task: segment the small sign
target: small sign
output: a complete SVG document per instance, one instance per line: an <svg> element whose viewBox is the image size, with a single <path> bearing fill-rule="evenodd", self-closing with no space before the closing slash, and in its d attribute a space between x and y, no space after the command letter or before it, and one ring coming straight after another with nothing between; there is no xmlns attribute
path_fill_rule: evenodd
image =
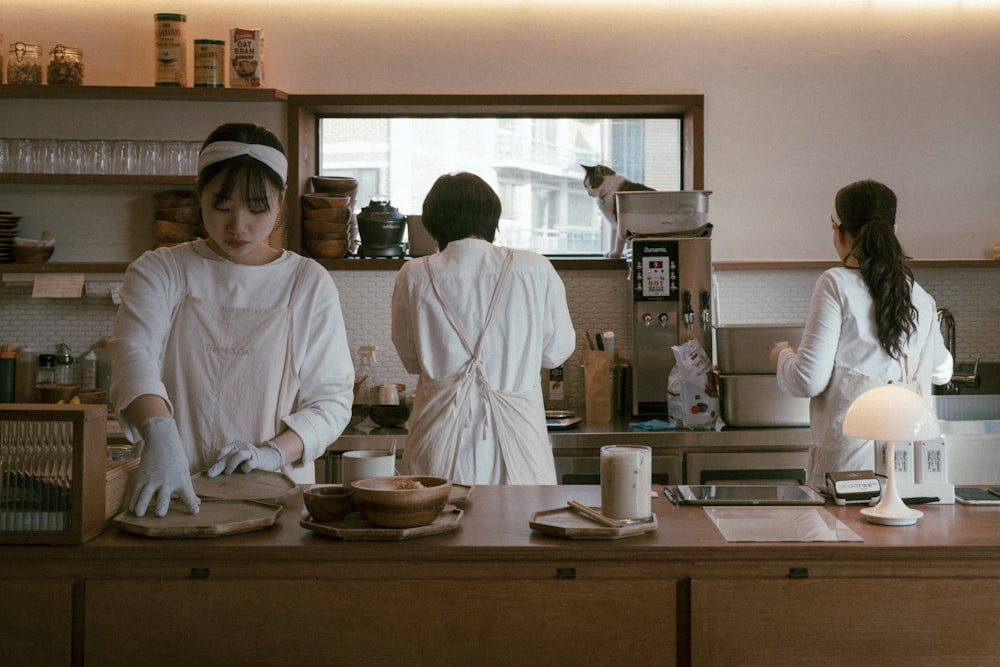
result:
<svg viewBox="0 0 1000 667"><path fill-rule="evenodd" d="M36 274L32 294L32 298L80 298L83 293L85 278L85 274L56 274Z"/></svg>

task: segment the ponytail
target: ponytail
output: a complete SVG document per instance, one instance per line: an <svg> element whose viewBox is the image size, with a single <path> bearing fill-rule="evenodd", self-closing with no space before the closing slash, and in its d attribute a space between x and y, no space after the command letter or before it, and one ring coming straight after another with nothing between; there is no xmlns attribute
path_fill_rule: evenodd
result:
<svg viewBox="0 0 1000 667"><path fill-rule="evenodd" d="M837 194L835 205L843 230L853 237L854 245L843 261L853 258L857 263L864 282L872 298L876 326L881 347L895 360L902 356L905 342L916 331L917 310L911 299L913 275L906 263L910 258L905 254L895 234L896 196L888 187L873 181L861 181L845 187Z"/></svg>

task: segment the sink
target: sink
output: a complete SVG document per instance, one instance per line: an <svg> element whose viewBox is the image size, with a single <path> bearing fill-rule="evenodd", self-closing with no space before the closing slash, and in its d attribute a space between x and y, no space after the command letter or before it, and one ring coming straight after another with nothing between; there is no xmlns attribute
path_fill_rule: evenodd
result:
<svg viewBox="0 0 1000 667"><path fill-rule="evenodd" d="M1000 485L1000 394L966 394L962 395L939 395L933 397L941 429L941 436L947 446L949 481L953 484Z"/></svg>
<svg viewBox="0 0 1000 667"><path fill-rule="evenodd" d="M1000 395L1000 362L992 361L980 361L977 371L981 384L977 387L961 385L957 386L958 395ZM969 362L955 362L953 373L958 376L971 374L976 365L974 361ZM936 393L945 391L943 386L935 386L933 390Z"/></svg>
<svg viewBox="0 0 1000 667"><path fill-rule="evenodd" d="M948 422L965 421L991 421L1000 420L1000 393L995 394L971 394L949 395L937 395L932 398L939 420Z"/></svg>

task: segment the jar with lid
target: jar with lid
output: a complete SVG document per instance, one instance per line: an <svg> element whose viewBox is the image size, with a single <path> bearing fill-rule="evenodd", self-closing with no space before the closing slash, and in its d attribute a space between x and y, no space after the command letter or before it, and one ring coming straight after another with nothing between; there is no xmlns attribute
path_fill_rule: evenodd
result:
<svg viewBox="0 0 1000 667"><path fill-rule="evenodd" d="M49 353L43 353L38 356L38 369L36 379L36 384L51 384L55 382L56 355Z"/></svg>
<svg viewBox="0 0 1000 667"><path fill-rule="evenodd" d="M11 44L9 54L7 66L7 84L40 85L43 83L41 60L41 47L37 44L18 41Z"/></svg>
<svg viewBox="0 0 1000 667"><path fill-rule="evenodd" d="M72 355L72 350L67 343L60 343L58 348L55 365L55 378L54 382L57 384L74 384L75 377L74 358Z"/></svg>
<svg viewBox="0 0 1000 667"><path fill-rule="evenodd" d="M29 403L34 402L35 386L37 379L39 350L25 346L17 349L15 379L15 403Z"/></svg>
<svg viewBox="0 0 1000 667"><path fill-rule="evenodd" d="M47 84L52 85L83 85L83 56L81 48L65 46L58 44L50 52L50 58L47 69Z"/></svg>

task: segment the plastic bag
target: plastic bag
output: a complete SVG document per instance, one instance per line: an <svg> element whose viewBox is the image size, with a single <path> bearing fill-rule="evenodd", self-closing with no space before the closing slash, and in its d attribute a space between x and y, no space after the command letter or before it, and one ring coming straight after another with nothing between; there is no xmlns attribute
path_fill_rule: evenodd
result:
<svg viewBox="0 0 1000 667"><path fill-rule="evenodd" d="M679 428L698 430L714 430L719 414L719 394L717 377L713 370L711 360L696 340L691 339L681 345L672 347L676 362L668 379L668 415L671 422Z"/></svg>

